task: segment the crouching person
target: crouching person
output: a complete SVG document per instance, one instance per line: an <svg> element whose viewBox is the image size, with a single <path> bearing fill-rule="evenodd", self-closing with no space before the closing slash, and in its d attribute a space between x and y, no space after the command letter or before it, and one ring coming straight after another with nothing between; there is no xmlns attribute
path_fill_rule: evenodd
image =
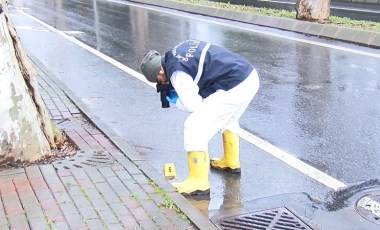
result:
<svg viewBox="0 0 380 230"><path fill-rule="evenodd" d="M224 48L205 42L197 40L188 40L180 43L162 55L156 51L149 51L144 57L141 63L141 70L148 81L157 83L159 85L169 85L172 89L166 98L171 103L175 104L179 109L191 112L184 124L184 147L187 152L188 176L184 181L171 184L181 193L185 195L206 195L210 193L210 188L208 176L209 165L214 169L225 170L235 173L240 173L239 148L239 138L237 133L239 129L239 120L258 90L259 86L259 78L255 69L246 59ZM224 154L219 158L213 158L210 163L208 152L208 143L218 131L222 131Z"/></svg>

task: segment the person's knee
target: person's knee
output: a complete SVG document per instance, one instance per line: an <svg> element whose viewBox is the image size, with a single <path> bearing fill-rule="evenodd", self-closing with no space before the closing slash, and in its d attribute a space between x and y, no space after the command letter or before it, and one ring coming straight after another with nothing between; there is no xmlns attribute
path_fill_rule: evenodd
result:
<svg viewBox="0 0 380 230"><path fill-rule="evenodd" d="M204 129L208 127L203 127L197 121L190 117L185 121L184 126L184 144L186 151L207 151L208 149L208 141L209 143L208 131Z"/></svg>
<svg viewBox="0 0 380 230"><path fill-rule="evenodd" d="M229 131L236 134L239 133L240 129L240 128L239 124L228 124L230 125L225 125L227 126L223 127L222 131L228 130Z"/></svg>

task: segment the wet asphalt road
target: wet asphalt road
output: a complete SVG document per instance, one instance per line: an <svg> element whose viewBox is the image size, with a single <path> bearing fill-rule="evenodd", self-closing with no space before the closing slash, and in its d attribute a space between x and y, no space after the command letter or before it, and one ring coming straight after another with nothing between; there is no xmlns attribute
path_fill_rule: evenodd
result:
<svg viewBox="0 0 380 230"><path fill-rule="evenodd" d="M18 7L24 7L25 12L60 30L133 69L138 71L141 58L148 49L155 49L162 52L183 40L194 38L208 41L225 47L244 56L254 64L260 74L261 86L257 95L241 119L241 125L246 130L346 184L354 183L380 177L379 139L380 135L380 59L366 55L249 31L250 29L267 31L296 38L325 42L330 45L337 45L361 51L379 53L378 51L331 41L324 41L295 34L208 18L203 16L193 16L173 11L161 11L143 8L133 5L102 1L51 1L35 1L13 0L9 2ZM158 95L154 89L87 52L15 11L12 18L25 48L66 84L100 118L131 145L140 152L142 158L150 160L159 174L165 162L174 162L180 180L186 177L186 155L182 146L182 125L188 114L174 109L161 109ZM211 171L211 200L199 207L211 211L227 208L238 208L255 199L289 193L306 193L315 199L324 200L332 189L298 171L246 141L241 140L242 175L237 177ZM210 156L218 156L222 149L221 139L218 134L210 143ZM227 24L228 26L209 22L208 20ZM241 30L235 26L243 26L248 30ZM171 14L182 14L186 17Z"/></svg>

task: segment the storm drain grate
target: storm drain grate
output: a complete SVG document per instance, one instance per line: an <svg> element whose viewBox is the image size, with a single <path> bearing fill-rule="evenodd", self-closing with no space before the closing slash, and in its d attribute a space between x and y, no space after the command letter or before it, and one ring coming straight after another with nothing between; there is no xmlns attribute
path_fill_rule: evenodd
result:
<svg viewBox="0 0 380 230"><path fill-rule="evenodd" d="M220 229L226 230L231 229L238 229L247 230L256 229L261 230L273 229L288 230L301 229L310 230L312 229L290 211L284 207L279 208L261 211L255 212L224 218L219 220Z"/></svg>
<svg viewBox="0 0 380 230"><path fill-rule="evenodd" d="M73 168L94 167L111 167L118 163L116 161L108 152L104 151L80 151L73 157L72 157L54 162L53 164L56 169L69 169Z"/></svg>

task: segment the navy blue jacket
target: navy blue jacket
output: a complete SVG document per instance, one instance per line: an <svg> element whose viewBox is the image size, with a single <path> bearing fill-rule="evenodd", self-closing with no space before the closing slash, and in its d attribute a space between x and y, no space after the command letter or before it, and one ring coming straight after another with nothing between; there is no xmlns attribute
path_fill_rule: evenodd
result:
<svg viewBox="0 0 380 230"><path fill-rule="evenodd" d="M162 63L166 76L170 78L175 71L183 71L192 77L199 88L199 93L203 99L220 89L224 90L228 90L236 86L247 78L254 68L246 59L224 48L201 41L195 40L188 40L179 44L169 51L165 53Z"/></svg>

